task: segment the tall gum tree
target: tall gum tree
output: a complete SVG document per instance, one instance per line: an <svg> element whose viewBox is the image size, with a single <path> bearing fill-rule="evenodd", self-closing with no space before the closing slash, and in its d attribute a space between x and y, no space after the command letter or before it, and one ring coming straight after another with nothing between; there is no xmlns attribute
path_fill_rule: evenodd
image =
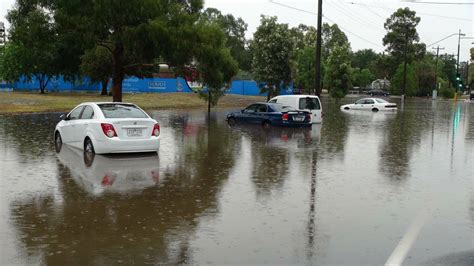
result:
<svg viewBox="0 0 474 266"><path fill-rule="evenodd" d="M396 59L396 66L403 62L403 79L401 85L401 94L406 94L406 82L407 64L411 63L414 59L423 58L426 50L426 45L422 43L419 43L419 37L416 28L420 21L420 18L416 16L416 12L411 10L408 8L400 8L388 18L384 24L385 29L387 30L387 34L384 36L383 41L384 46L387 46L386 50Z"/></svg>
<svg viewBox="0 0 474 266"><path fill-rule="evenodd" d="M278 95L281 84L286 85L291 81L291 73L290 62L293 46L293 42L287 24L283 24L277 23L277 18L262 16L261 19L261 23L254 34L254 38L252 43L253 63L253 71L257 79L266 83L267 84L260 89L262 93L267 92L267 98L269 99L273 96Z"/></svg>

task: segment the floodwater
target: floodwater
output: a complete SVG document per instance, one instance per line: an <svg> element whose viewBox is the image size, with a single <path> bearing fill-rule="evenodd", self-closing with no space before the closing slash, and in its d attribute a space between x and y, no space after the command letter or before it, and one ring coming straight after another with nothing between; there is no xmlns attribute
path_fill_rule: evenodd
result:
<svg viewBox="0 0 474 266"><path fill-rule="evenodd" d="M326 99L323 103L325 114L324 123L309 130L273 129L267 132L258 127L240 126L230 127L223 121L228 110L218 110L208 119L204 111L154 111L150 114L161 123L162 139L159 154L84 157L81 151L65 146L57 154L52 143L52 134L59 113L0 117L0 265L46 264L67 265L106 265L113 264L136 265L168 263L173 264L254 264L381 265L386 263L474 265L474 103L422 100L410 100L396 113L341 112L337 104Z"/></svg>

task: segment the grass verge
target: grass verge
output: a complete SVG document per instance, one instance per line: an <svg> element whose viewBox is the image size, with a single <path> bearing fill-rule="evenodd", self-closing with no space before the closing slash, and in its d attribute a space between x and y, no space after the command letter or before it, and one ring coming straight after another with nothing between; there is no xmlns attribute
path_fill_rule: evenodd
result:
<svg viewBox="0 0 474 266"><path fill-rule="evenodd" d="M70 110L75 106L84 102L108 102L112 101L112 96L100 96L95 94L69 93L52 93L42 94L31 92L0 92L0 114L15 114L45 112L65 112ZM194 109L207 108L207 103L201 99L196 94L190 93L142 93L138 94L123 94L123 102L131 102L136 104L146 110L171 109ZM219 100L217 108L243 107L253 102L267 100L263 97L259 96L226 95Z"/></svg>

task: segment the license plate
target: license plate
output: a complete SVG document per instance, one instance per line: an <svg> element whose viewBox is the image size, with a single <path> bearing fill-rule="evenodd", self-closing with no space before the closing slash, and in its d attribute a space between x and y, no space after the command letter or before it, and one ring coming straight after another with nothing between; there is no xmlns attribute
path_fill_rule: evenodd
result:
<svg viewBox="0 0 474 266"><path fill-rule="evenodd" d="M297 116L293 117L294 122L295 121L299 121L298 122L304 121L304 118L306 117L302 116Z"/></svg>
<svg viewBox="0 0 474 266"><path fill-rule="evenodd" d="M127 136L131 137L136 136L142 136L142 130L140 129L127 129Z"/></svg>

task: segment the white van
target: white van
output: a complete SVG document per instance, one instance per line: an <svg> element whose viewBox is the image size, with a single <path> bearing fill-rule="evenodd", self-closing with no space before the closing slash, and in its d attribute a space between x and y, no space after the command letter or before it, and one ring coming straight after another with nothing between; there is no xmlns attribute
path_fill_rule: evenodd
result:
<svg viewBox="0 0 474 266"><path fill-rule="evenodd" d="M318 96L310 95L281 95L273 98L269 100L269 103L277 103L292 107L296 109L301 110L308 111L312 113L311 118L311 123L321 123L323 114L322 110L322 106L320 100Z"/></svg>

